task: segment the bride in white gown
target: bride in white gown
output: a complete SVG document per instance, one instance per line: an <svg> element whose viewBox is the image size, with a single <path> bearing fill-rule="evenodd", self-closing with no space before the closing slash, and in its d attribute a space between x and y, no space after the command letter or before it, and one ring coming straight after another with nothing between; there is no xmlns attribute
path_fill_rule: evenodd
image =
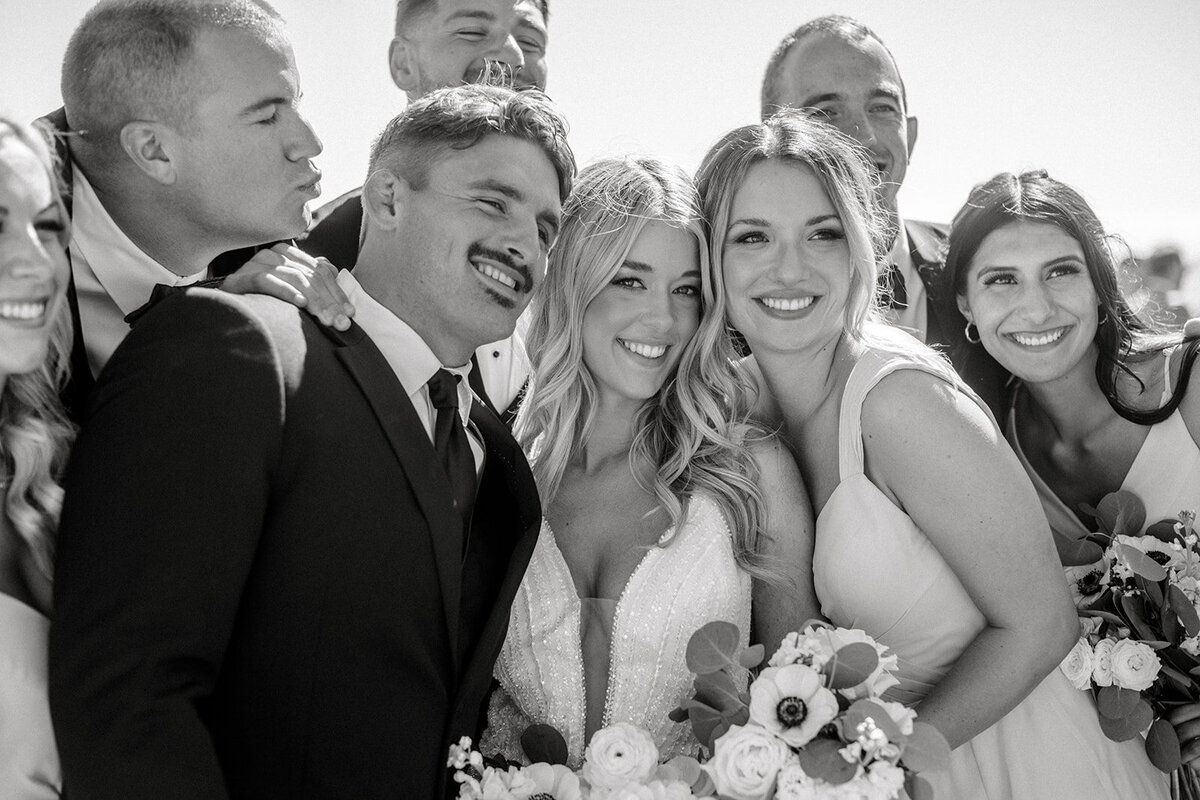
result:
<svg viewBox="0 0 1200 800"><path fill-rule="evenodd" d="M527 345L534 374L515 431L530 454L546 513L541 536L512 610L509 633L495 671L500 686L493 695L481 751L527 762L519 737L533 723L550 724L567 739L569 765L578 766L592 732L616 722L630 722L650 730L664 758L699 749L688 725L672 723L667 716L692 689L684 654L691 633L710 620L730 620L743 632L773 647L787 631L818 612L811 584L812 520L808 500L791 456L767 434L744 423L746 409L730 407L728 399L742 396L721 320L704 315L712 300L707 251L693 184L682 172L649 158L603 160L582 171L568 206L540 296L534 299Z"/></svg>

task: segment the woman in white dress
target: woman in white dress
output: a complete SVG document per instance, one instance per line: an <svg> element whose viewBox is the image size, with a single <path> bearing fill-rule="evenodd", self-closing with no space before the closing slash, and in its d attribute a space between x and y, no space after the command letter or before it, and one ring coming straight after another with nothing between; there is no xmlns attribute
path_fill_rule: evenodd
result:
<svg viewBox="0 0 1200 800"><path fill-rule="evenodd" d="M603 160L582 171L567 205L544 285L535 299L526 343L532 364L532 381L516 424L517 437L529 453L545 511L544 528L511 614L509 634L495 670L500 685L493 697L481 750L525 762L519 738L531 723L549 723L567 739L569 765L578 766L591 733L616 721L640 725L652 734L664 758L698 750L689 724L672 723L667 716L692 690L684 653L692 632L713 619L735 623L771 646L817 611L810 580L811 511L792 458L769 435L745 422L746 410L730 402L742 396L722 320L707 313L713 302L706 242L692 183L681 171L648 157Z"/></svg>
<svg viewBox="0 0 1200 800"><path fill-rule="evenodd" d="M1139 742L1113 743L1102 734L1090 698L1072 687L1056 667L1078 637L1078 625L1034 488L984 406L943 359L907 334L882 323L876 297L879 264L891 246L886 217L877 203L874 173L855 144L826 124L792 111L731 132L708 152L696 178L712 233L713 268L723 311L753 352L746 365L763 387L762 415L776 423L795 453L817 514L813 562L815 589L825 616L840 626L860 628L897 653L899 684L884 696L908 704L943 733L953 749L949 772L928 776L937 797L964 800L1166 797L1166 777L1154 770Z"/></svg>
<svg viewBox="0 0 1200 800"><path fill-rule="evenodd" d="M4 797L25 800L59 797L61 778L47 703L46 651L51 599L52 538L62 497L55 478L64 461L71 432L56 394L65 376L71 328L64 298L69 277L65 250L69 237L67 215L56 190L48 151L42 139L26 126L0 116L0 497L4 498L0 513L0 786Z"/></svg>
<svg viewBox="0 0 1200 800"><path fill-rule="evenodd" d="M1066 566L1090 563L1100 554L1079 542L1095 527L1083 506L1095 507L1105 494L1120 489L1136 494L1146 507L1146 524L1179 517L1181 511L1200 512L1200 391L1187 391L1200 341L1184 342L1181 332L1167 332L1135 313L1121 291L1116 263L1099 220L1079 193L1040 170L1021 174L1001 173L975 188L953 222L946 264L947 300L964 317L954 356L960 363L973 359L995 360L1012 378L1005 432L1036 487ZM1199 722L1180 728L1188 758L1200 761ZM1177 713L1180 722L1200 717L1199 706L1190 706Z"/></svg>

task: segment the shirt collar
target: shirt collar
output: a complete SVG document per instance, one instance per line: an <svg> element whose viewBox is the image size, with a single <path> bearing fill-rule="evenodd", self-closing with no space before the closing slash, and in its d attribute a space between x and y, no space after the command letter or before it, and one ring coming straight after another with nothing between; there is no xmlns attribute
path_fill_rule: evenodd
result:
<svg viewBox="0 0 1200 800"><path fill-rule="evenodd" d="M910 244L903 219L898 217L898 231L888 256L891 263L895 264L906 278L914 274L915 268L911 253Z"/></svg>
<svg viewBox="0 0 1200 800"><path fill-rule="evenodd" d="M138 247L117 225L104 207L78 164L73 164L72 247L78 250L106 292L126 316L145 304L157 283L172 286L188 285L206 277L207 269L192 275L180 276L160 264Z"/></svg>
<svg viewBox="0 0 1200 800"><path fill-rule="evenodd" d="M472 365L471 361L460 367L444 366L417 332L405 322L371 296L348 270L341 270L336 281L355 309L354 321L361 327L377 346L395 373L410 400L416 401L418 395L427 399L427 382L442 368L461 377L458 386L459 411L464 425L468 424L473 396L468 380Z"/></svg>

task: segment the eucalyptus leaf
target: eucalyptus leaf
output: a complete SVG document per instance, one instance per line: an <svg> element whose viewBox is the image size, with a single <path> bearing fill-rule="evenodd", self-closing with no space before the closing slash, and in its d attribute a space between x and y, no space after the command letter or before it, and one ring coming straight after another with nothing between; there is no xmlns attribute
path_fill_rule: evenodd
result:
<svg viewBox="0 0 1200 800"><path fill-rule="evenodd" d="M1132 713L1117 720L1101 713L1098 717L1102 730L1109 739L1120 742L1131 739L1139 735L1141 731L1149 727L1153 719L1153 714L1149 704L1142 699L1134 708Z"/></svg>
<svg viewBox="0 0 1200 800"><path fill-rule="evenodd" d="M1120 558L1135 574L1155 582L1164 580L1167 574L1164 568L1140 550L1129 545L1118 543L1113 546L1114 551Z"/></svg>
<svg viewBox="0 0 1200 800"><path fill-rule="evenodd" d="M856 701L848 708L843 716L843 736L845 740L852 741L858 737L857 727L869 718L887 737L889 741L898 743L905 738L898 727L884 707L870 699L862 699Z"/></svg>
<svg viewBox="0 0 1200 800"><path fill-rule="evenodd" d="M1127 621L1137 634L1139 639L1152 640L1156 638L1155 632L1145 623L1141 602L1138 598L1123 594L1120 597L1120 605Z"/></svg>
<svg viewBox="0 0 1200 800"><path fill-rule="evenodd" d="M721 671L713 673L698 675L695 679L694 683L698 699L722 713L735 711L743 707L738 687L726 672Z"/></svg>
<svg viewBox="0 0 1200 800"><path fill-rule="evenodd" d="M1126 535L1135 536L1139 534L1145 525L1146 514L1144 505L1137 495L1125 490L1119 490L1105 495L1096 507L1096 519L1105 531L1114 535Z"/></svg>
<svg viewBox="0 0 1200 800"><path fill-rule="evenodd" d="M1144 535L1151 536L1167 543L1178 542L1182 542L1182 538L1175 530L1174 525L1174 521L1168 520L1162 520L1147 527Z"/></svg>
<svg viewBox="0 0 1200 800"><path fill-rule="evenodd" d="M568 749L564 738L560 732L552 726L538 723L530 726L520 735L520 742L525 754L529 758L531 763L544 762L550 764L558 764L565 765L568 757Z"/></svg>
<svg viewBox="0 0 1200 800"><path fill-rule="evenodd" d="M1164 772L1170 772L1180 767L1182 763L1180 742L1173 726L1164 719L1158 719L1151 726L1146 738L1146 752L1154 766Z"/></svg>
<svg viewBox="0 0 1200 800"><path fill-rule="evenodd" d="M763 661L765 657L765 648L761 643L748 647L739 654L738 661L742 667L749 669L753 669L759 666Z"/></svg>
<svg viewBox="0 0 1200 800"><path fill-rule="evenodd" d="M916 721L902 751L901 760L904 766L915 772L934 771L941 771L949 768L951 750L945 737L933 725Z"/></svg>
<svg viewBox="0 0 1200 800"><path fill-rule="evenodd" d="M1061 563L1065 566L1080 566L1094 563L1102 558L1104 550L1102 546L1086 538L1073 539L1052 530L1055 545Z"/></svg>
<svg viewBox="0 0 1200 800"><path fill-rule="evenodd" d="M686 662L689 670L698 675L716 672L727 666L737 666L737 656L740 645L740 633L738 627L732 623L716 620L704 625L691 636L686 651Z"/></svg>
<svg viewBox="0 0 1200 800"><path fill-rule="evenodd" d="M1141 698L1140 693L1134 690L1113 686L1108 686L1100 689L1097 698L1097 708L1101 716L1113 719L1121 719L1131 715Z"/></svg>
<svg viewBox="0 0 1200 800"><path fill-rule="evenodd" d="M715 739L728 730L728 724L724 723L721 713L715 709L701 703L693 703L688 708L688 714L694 735L699 742L712 752ZM719 732L718 729L724 726Z"/></svg>
<svg viewBox="0 0 1200 800"><path fill-rule="evenodd" d="M1176 584L1171 584L1168 589L1168 596L1171 607L1185 628L1189 637L1193 637L1200 633L1200 618L1193 604Z"/></svg>
<svg viewBox="0 0 1200 800"><path fill-rule="evenodd" d="M864 642L856 642L839 648L822 670L829 678L828 687L833 690L853 688L866 681L878 667L879 661L878 653L873 646Z"/></svg>
<svg viewBox="0 0 1200 800"><path fill-rule="evenodd" d="M932 785L926 780L915 774L910 773L906 775L905 784L905 790L910 800L940 800L935 795Z"/></svg>
<svg viewBox="0 0 1200 800"><path fill-rule="evenodd" d="M846 761L839 752L844 745L840 742L829 739L818 738L811 741L800 750L798 754L801 767L808 776L826 781L831 784L838 785L851 780L856 773L858 765Z"/></svg>
<svg viewBox="0 0 1200 800"><path fill-rule="evenodd" d="M1150 581L1139 576L1136 580L1138 585L1147 596L1151 604L1157 609L1162 608L1165 603L1165 598L1161 588L1157 582Z"/></svg>

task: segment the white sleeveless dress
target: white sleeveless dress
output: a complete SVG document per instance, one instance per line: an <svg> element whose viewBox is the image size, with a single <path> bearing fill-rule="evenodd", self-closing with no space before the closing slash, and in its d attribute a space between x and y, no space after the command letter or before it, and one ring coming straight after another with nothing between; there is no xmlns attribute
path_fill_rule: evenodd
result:
<svg viewBox="0 0 1200 800"><path fill-rule="evenodd" d="M7 800L52 800L59 797L62 782L47 696L47 644L50 621L39 612L7 594L0 593L0 798Z"/></svg>
<svg viewBox="0 0 1200 800"><path fill-rule="evenodd" d="M870 350L852 369L841 404L839 426L839 482L817 519L814 552L814 584L824 615L838 626L862 629L897 654L900 684L886 693L885 698L916 706L953 666L987 622L957 577L922 530L865 475L860 414L864 398L883 377L901 368L931 371L903 356ZM1090 695L1073 688L1059 669L1055 669L1022 702L998 722L952 752L949 772L926 774L938 799L969 800L1144 800L1168 797L1167 777L1150 764L1141 741L1111 742L1101 731Z"/></svg>
<svg viewBox="0 0 1200 800"><path fill-rule="evenodd" d="M1177 409L1172 415L1162 422L1152 426L1120 487L1136 495L1145 504L1147 525L1169 518L1177 520L1181 510L1200 512L1200 447L1193 439L1180 413ZM1090 532L1076 515L1058 497L1036 471L1022 450L1017 433L1015 402L1007 420L1006 435L1035 486L1050 524L1056 535L1072 540L1079 540ZM1164 390L1159 405L1165 404L1173 394L1170 379L1170 350L1164 356Z"/></svg>
<svg viewBox="0 0 1200 800"><path fill-rule="evenodd" d="M685 665L685 649L692 634L709 621L724 620L738 625L745 646L750 628L751 577L735 563L728 526L718 506L708 497L698 494L690 502L682 525L665 533L658 547L649 547L615 603L580 597L553 533L545 522L525 576L512 606L509 630L494 672L500 685L492 696L480 751L528 763L518 739L534 723L549 724L563 734L568 744L568 765L575 769L582 763L588 700L585 686L606 657L608 676L602 727L622 721L640 726L651 733L664 759L681 754L695 755L699 747L689 724L672 723L667 715L691 694L693 677ZM594 620L611 613L611 628Z"/></svg>

